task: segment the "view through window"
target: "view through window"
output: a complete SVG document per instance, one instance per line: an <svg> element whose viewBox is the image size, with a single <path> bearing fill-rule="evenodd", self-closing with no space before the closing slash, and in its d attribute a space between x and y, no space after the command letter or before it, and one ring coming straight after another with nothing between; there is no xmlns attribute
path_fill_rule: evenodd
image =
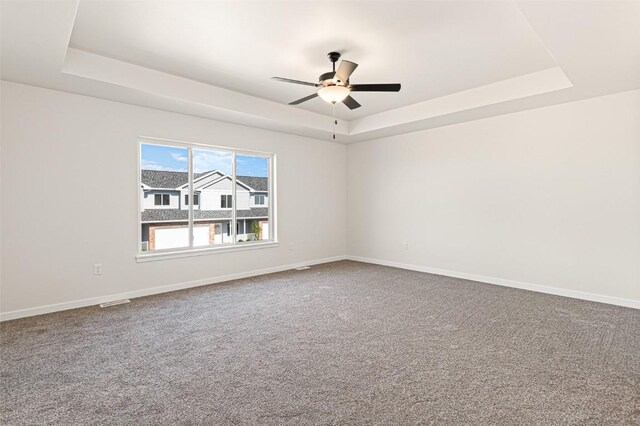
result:
<svg viewBox="0 0 640 426"><path fill-rule="evenodd" d="M140 142L140 251L144 252L184 250L199 248L273 241L273 225L271 204L272 186L271 175L273 156L266 154L190 145ZM188 200L194 200L193 206Z"/></svg>

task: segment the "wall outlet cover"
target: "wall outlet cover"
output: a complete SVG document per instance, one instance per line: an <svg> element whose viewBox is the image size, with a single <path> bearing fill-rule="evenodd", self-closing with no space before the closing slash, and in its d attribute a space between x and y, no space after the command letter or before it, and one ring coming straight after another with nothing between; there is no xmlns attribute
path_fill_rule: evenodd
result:
<svg viewBox="0 0 640 426"><path fill-rule="evenodd" d="M93 267L93 274L96 275L102 275L103 270L102 269L102 264L94 264Z"/></svg>

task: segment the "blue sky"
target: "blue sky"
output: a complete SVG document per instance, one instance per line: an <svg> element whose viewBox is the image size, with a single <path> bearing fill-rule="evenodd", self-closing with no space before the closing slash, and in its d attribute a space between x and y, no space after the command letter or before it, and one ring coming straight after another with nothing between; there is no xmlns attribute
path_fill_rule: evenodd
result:
<svg viewBox="0 0 640 426"><path fill-rule="evenodd" d="M188 169L188 151L184 148L170 147L158 145L142 144L141 155L141 168L153 170L181 171L186 172ZM194 172L199 173L216 169L226 173L231 173L231 164L232 158L231 153L209 150L202 150L194 149L193 153L194 167ZM266 177L268 173L268 158L237 155L236 158L237 175Z"/></svg>

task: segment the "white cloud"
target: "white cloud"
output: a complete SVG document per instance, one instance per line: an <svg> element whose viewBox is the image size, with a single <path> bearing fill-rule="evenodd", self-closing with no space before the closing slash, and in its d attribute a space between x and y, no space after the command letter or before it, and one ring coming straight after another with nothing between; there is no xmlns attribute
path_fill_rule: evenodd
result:
<svg viewBox="0 0 640 426"><path fill-rule="evenodd" d="M189 159L185 156L179 153L175 152L171 152L170 154L173 159L177 161L183 162L187 162L188 160Z"/></svg>
<svg viewBox="0 0 640 426"><path fill-rule="evenodd" d="M225 173L231 173L231 160L232 158L231 153L215 151L207 151L195 150L193 157L193 165L195 174L213 170L219 170Z"/></svg>
<svg viewBox="0 0 640 426"><path fill-rule="evenodd" d="M144 158L141 162L141 169L146 170L151 170L172 171L188 171L185 169L177 169L169 167L164 166L154 161L148 160L144 160Z"/></svg>

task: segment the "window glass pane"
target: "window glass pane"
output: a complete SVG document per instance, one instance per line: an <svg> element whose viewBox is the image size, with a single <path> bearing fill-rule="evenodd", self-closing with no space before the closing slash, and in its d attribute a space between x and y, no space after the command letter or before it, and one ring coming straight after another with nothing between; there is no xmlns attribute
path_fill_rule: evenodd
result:
<svg viewBox="0 0 640 426"><path fill-rule="evenodd" d="M230 243L232 242L232 229L229 224L232 217L231 203L232 185L232 154L228 152L205 149L193 149L192 153L193 163L193 175L194 203L193 207L194 215L194 247L199 247Z"/></svg>
<svg viewBox="0 0 640 426"><path fill-rule="evenodd" d="M258 156L236 155L236 181L237 185L236 200L237 206L236 215L238 224L237 243L271 239L270 232L268 198L269 200L269 158Z"/></svg>
<svg viewBox="0 0 640 426"><path fill-rule="evenodd" d="M189 247L188 210L185 210L181 195L184 185L188 184L188 152L186 148L149 144L141 144L140 169L140 224L141 230L140 251L149 251Z"/></svg>
<svg viewBox="0 0 640 426"><path fill-rule="evenodd" d="M232 195L221 195L221 208L232 208Z"/></svg>

